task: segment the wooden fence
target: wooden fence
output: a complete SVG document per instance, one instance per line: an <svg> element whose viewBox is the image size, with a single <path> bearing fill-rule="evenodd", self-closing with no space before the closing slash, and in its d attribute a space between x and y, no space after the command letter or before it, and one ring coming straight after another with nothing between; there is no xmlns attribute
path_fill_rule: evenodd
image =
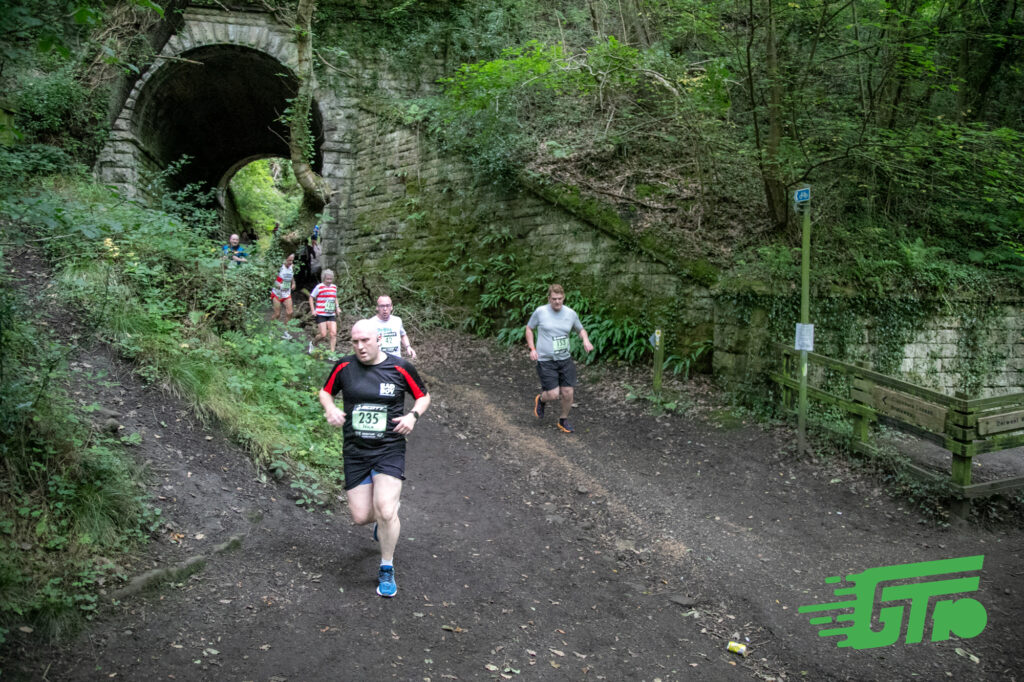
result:
<svg viewBox="0 0 1024 682"><path fill-rule="evenodd" d="M840 407L849 414L853 424L852 448L868 455L876 453L870 442L870 422L881 420L940 445L952 453L951 487L964 502L954 506L954 511L962 515L969 509L970 498L1000 493L1024 487L1024 475L976 484L971 483L972 458L978 455L1024 445L1024 393L988 398L969 399L963 394L951 396L872 371L864 365L847 363L814 353L808 353L809 377L814 375L809 369L816 366L850 377L848 395L842 396L808 385L808 398ZM781 386L786 407L792 409L799 384L797 371L799 351L778 344L781 372L771 372L770 377ZM943 478L934 472L911 464L914 473L935 479Z"/></svg>

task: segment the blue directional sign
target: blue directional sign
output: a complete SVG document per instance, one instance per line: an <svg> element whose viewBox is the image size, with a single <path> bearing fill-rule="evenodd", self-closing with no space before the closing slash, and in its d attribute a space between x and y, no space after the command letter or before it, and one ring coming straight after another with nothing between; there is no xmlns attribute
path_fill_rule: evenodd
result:
<svg viewBox="0 0 1024 682"><path fill-rule="evenodd" d="M810 187L805 187L796 190L794 194L794 199L795 203L804 203L809 202L810 198Z"/></svg>

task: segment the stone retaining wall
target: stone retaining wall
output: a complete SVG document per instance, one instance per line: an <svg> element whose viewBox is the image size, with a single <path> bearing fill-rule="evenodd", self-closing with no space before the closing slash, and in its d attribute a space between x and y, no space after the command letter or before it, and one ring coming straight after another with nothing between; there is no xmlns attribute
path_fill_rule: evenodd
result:
<svg viewBox="0 0 1024 682"><path fill-rule="evenodd" d="M835 352L834 344L818 341L831 332L827 325L816 324L816 352L845 361L868 361L873 368L906 381L951 395L960 392L971 398L996 396L1024 391L1024 302L981 303L966 301L946 301L962 312L958 315L940 314L923 320L903 339L897 339L896 362L892 368L883 368L871 363L881 346L893 341L890 330L881 328L877 320L861 317L853 322L853 338L846 340L844 352ZM794 330L774 331L764 306L743 310L722 299L715 299L715 337L714 371L718 374L734 376L752 376L764 371L774 360L771 343L793 344Z"/></svg>
<svg viewBox="0 0 1024 682"><path fill-rule="evenodd" d="M327 236L328 262L343 262L365 273L401 275L420 285L441 286L440 294L453 303L466 298L452 288L464 279L459 269L470 261L482 262L501 252L515 258L518 277L550 273L553 280L590 282L588 298L626 309L672 308L673 316L665 324L669 337L689 342L711 338L711 299L707 289L685 281L662 264L631 252L629 245L599 232L591 225L527 190L493 184L475 175L468 164L444 156L413 128L391 123L366 108L359 113L354 137L355 159L351 190L338 222L344 228ZM546 291L536 291L537 304L544 303Z"/></svg>

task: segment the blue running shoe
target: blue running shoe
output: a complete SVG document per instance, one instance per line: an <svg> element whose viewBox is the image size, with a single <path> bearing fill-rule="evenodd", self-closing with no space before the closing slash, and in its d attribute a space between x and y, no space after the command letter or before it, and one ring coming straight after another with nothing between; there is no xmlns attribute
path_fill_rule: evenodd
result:
<svg viewBox="0 0 1024 682"><path fill-rule="evenodd" d="M375 542L379 542L378 531L378 525L375 521L373 529L373 539Z"/></svg>
<svg viewBox="0 0 1024 682"><path fill-rule="evenodd" d="M535 398L534 414L538 419L542 419L544 415L545 411L545 403L541 401L541 394L537 394Z"/></svg>
<svg viewBox="0 0 1024 682"><path fill-rule="evenodd" d="M379 570L379 583L376 591L379 596L390 598L394 596L397 592L397 586L395 580L393 566L381 566Z"/></svg>
<svg viewBox="0 0 1024 682"><path fill-rule="evenodd" d="M566 433L574 433L574 428L572 424L568 422L568 420L564 418L560 418L558 421L558 428L562 431Z"/></svg>

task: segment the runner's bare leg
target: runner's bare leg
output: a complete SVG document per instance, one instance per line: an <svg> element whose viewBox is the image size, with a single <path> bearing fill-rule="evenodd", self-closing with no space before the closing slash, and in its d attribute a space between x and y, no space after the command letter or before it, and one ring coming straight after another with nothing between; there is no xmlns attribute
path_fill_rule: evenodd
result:
<svg viewBox="0 0 1024 682"><path fill-rule="evenodd" d="M365 525L375 521L373 499L373 483L356 486L346 492L349 510L354 523L358 525Z"/></svg>
<svg viewBox="0 0 1024 682"><path fill-rule="evenodd" d="M567 418L572 406L574 395L574 387L563 387L560 388L561 394L561 409L560 418Z"/></svg>
<svg viewBox="0 0 1024 682"><path fill-rule="evenodd" d="M373 489L373 503L374 517L378 524L378 532L381 548L381 558L383 563L391 563L394 557L394 553L400 533L400 521L398 515L399 502L402 486L402 480L385 474L376 474L371 485Z"/></svg>

